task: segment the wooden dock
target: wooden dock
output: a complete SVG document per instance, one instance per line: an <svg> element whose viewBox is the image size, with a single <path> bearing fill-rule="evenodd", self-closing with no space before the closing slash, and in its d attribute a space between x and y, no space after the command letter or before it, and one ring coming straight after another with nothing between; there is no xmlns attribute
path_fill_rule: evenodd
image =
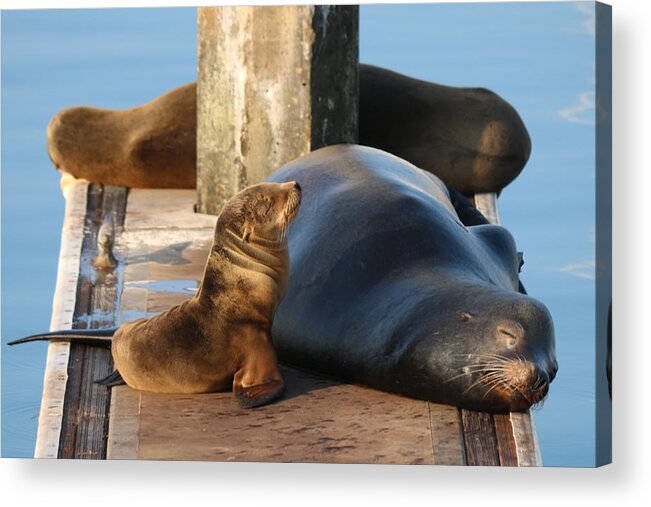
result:
<svg viewBox="0 0 651 507"><path fill-rule="evenodd" d="M283 366L287 389L284 399L270 405L250 410L241 409L230 392L199 395L168 395L139 392L123 386L109 390L92 382L112 371L110 351L76 344L50 343L48 353L35 456L39 458L122 459L468 465L541 466L532 418L528 413L497 415L474 412L386 393ZM191 296L201 276L212 239L216 217L193 213L196 192L192 190L141 190L97 185L75 180L65 189L67 203L51 329L111 327L122 322L156 314ZM98 250L97 234L110 215L115 231L115 253L119 266L106 273L92 266ZM482 197L476 201L498 220L490 198Z"/></svg>

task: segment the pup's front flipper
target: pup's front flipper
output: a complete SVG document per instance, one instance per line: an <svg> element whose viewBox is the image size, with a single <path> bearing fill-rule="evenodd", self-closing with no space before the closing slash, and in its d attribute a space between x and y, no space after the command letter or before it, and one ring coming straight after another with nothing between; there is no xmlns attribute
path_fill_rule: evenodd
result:
<svg viewBox="0 0 651 507"><path fill-rule="evenodd" d="M272 402L280 398L284 391L285 385L282 379L254 385L248 387L244 387L234 383L233 388L234 393L239 403L242 408L252 408L264 405Z"/></svg>
<svg viewBox="0 0 651 507"><path fill-rule="evenodd" d="M233 391L239 403L242 408L252 408L267 404L280 398L284 391L285 384L277 364L276 356L270 339L265 338L258 341L247 350L247 355L244 364L235 374L233 380Z"/></svg>

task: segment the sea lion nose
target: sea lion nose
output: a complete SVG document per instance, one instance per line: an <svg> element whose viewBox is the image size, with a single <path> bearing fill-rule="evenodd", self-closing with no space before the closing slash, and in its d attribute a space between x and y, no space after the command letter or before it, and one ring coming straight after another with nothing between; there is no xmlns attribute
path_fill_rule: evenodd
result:
<svg viewBox="0 0 651 507"><path fill-rule="evenodd" d="M299 192L301 192L301 188L298 182L294 182L294 189Z"/></svg>
<svg viewBox="0 0 651 507"><path fill-rule="evenodd" d="M549 377L545 371L538 367L535 363L527 361L512 361L504 368L505 376L509 383L513 386L532 404L541 401L547 393L549 386Z"/></svg>

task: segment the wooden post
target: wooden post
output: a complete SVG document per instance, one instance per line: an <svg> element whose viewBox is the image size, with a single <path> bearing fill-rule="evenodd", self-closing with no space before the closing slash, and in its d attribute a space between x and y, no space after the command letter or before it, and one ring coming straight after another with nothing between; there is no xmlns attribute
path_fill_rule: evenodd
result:
<svg viewBox="0 0 651 507"><path fill-rule="evenodd" d="M225 201L244 187L261 181L282 165L317 148L337 143L356 143L358 134L358 6L304 6L238 7L207 7L198 9L198 87L197 178L198 212L218 214Z"/></svg>

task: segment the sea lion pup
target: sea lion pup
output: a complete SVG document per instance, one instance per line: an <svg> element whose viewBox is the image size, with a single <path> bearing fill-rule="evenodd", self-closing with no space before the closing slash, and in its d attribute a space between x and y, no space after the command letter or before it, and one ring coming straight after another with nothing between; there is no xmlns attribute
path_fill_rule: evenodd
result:
<svg viewBox="0 0 651 507"><path fill-rule="evenodd" d="M50 122L47 129L47 147L49 155L56 168L77 178L82 178L95 183L126 186L134 188L194 188L196 184L196 83L190 83L175 89L145 104L127 110L113 110L88 107L72 107L58 112Z"/></svg>
<svg viewBox="0 0 651 507"><path fill-rule="evenodd" d="M511 234L503 227L492 225L461 195L454 196L438 178L390 154L372 148L340 145L319 149L282 167L268 179L275 182L298 181L306 198L288 235L292 272L287 292L275 315L272 330L278 360L340 379L416 398L489 412L523 411L544 399L557 370L553 321L544 304L519 292L519 268L522 263Z"/></svg>
<svg viewBox="0 0 651 507"><path fill-rule="evenodd" d="M445 183L466 195L482 192L499 192L519 174L529 158L531 143L527 130L515 109L495 93L481 88L455 88L415 79L375 66L360 64L360 117L359 144L378 148L396 155L440 177ZM142 106L122 111L113 111L81 107L70 108L57 114L48 127L48 151L56 167L77 177L98 183L151 188L159 187L192 188L196 186L196 83L192 83L168 93Z"/></svg>
<svg viewBox="0 0 651 507"><path fill-rule="evenodd" d="M375 147L391 153L439 177L449 186L465 195L487 192L499 192L519 175L529 158L531 150L531 141L524 123L514 108L498 95L484 88L465 88L451 87L416 79L379 67L365 65L360 67L360 91L359 132L360 144Z"/></svg>
<svg viewBox="0 0 651 507"><path fill-rule="evenodd" d="M54 332L16 340L10 344L46 339L60 341L78 340L82 342L110 344L116 371L101 382L107 385L125 383L134 389L168 393L199 393L221 391L231 386L241 406L247 408L266 404L281 396L285 383L278 368L270 333L274 313L285 292L289 275L289 259L286 237L287 227L296 215L301 199L301 190L296 182L263 183L246 188L227 202L217 220L213 243L198 292L194 297L154 317L124 323L116 330L99 330Z"/></svg>

